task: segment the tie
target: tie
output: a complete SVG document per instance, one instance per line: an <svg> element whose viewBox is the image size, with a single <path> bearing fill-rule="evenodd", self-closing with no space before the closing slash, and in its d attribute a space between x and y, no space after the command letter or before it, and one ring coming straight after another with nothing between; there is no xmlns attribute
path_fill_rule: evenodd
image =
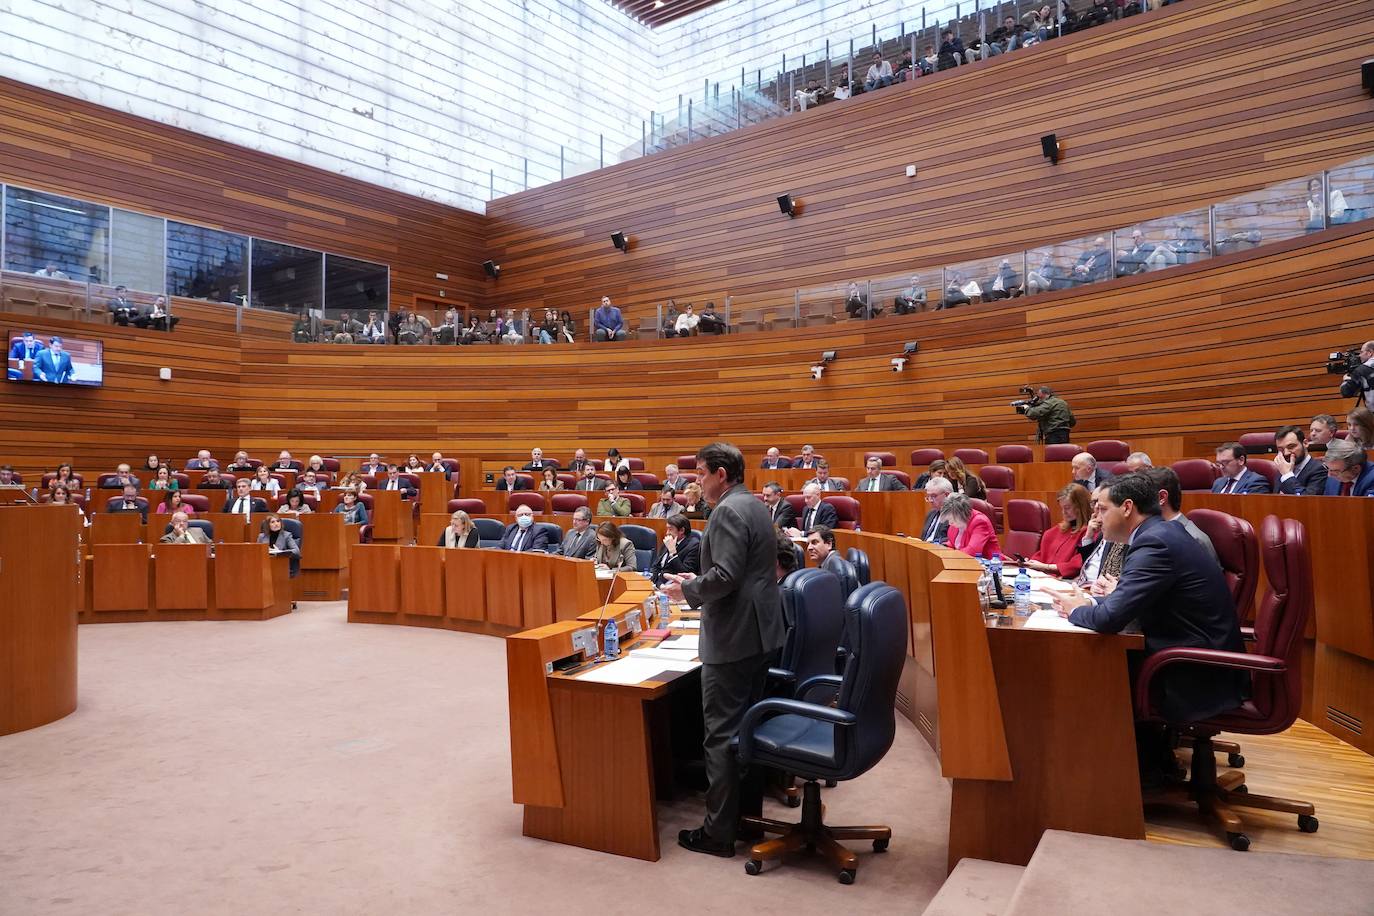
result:
<svg viewBox="0 0 1374 916"><path fill-rule="evenodd" d="M1236 485L1236 480L1233 478L1228 480L1228 482L1222 492L1225 493L1231 493Z"/></svg>
<svg viewBox="0 0 1374 916"><path fill-rule="evenodd" d="M1352 493L1352 482L1342 482L1339 495L1348 496Z"/></svg>
<svg viewBox="0 0 1374 916"><path fill-rule="evenodd" d="M811 521L814 514L814 509L808 508L804 514L804 518L803 531L809 531L812 526Z"/></svg>
<svg viewBox="0 0 1374 916"><path fill-rule="evenodd" d="M513 544L513 551L519 552L522 548L524 535L524 531L518 531Z"/></svg>
<svg viewBox="0 0 1374 916"><path fill-rule="evenodd" d="M235 509L235 514L245 514L245 507L246 497L240 497L237 501Z"/></svg>

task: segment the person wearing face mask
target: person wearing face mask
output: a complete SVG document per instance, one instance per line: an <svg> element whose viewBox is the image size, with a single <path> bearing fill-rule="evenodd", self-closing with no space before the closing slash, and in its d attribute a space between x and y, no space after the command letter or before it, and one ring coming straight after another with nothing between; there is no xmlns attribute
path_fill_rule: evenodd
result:
<svg viewBox="0 0 1374 916"><path fill-rule="evenodd" d="M534 527L533 511L529 506L523 505L516 509L514 523L506 527L499 545L500 549L517 552L546 551L550 543L550 537L547 529Z"/></svg>

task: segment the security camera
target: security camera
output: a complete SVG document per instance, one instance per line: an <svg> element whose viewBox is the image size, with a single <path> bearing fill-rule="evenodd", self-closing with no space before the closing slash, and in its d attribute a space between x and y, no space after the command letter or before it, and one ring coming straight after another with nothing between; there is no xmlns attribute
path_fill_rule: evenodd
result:
<svg viewBox="0 0 1374 916"><path fill-rule="evenodd" d="M825 368L823 365L813 365L810 370L812 376L814 380L819 380L822 378Z"/></svg>
<svg viewBox="0 0 1374 916"><path fill-rule="evenodd" d="M896 357L891 359L892 370L894 373L898 373L902 372L907 361L906 357Z"/></svg>

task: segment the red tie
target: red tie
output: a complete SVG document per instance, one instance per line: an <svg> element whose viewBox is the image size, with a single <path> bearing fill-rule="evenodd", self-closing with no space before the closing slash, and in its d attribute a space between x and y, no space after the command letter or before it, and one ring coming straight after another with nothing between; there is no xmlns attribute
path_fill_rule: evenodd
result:
<svg viewBox="0 0 1374 916"><path fill-rule="evenodd" d="M1348 496L1352 494L1352 482L1345 482L1341 484L1339 495Z"/></svg>

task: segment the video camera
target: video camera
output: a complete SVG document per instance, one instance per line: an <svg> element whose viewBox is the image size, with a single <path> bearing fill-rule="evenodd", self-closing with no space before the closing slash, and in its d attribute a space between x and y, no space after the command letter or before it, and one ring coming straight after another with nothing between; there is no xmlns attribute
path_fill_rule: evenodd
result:
<svg viewBox="0 0 1374 916"><path fill-rule="evenodd" d="M1359 348L1352 348L1347 351L1330 353L1326 365L1326 373L1334 375L1345 375L1351 373L1354 369L1362 364Z"/></svg>
<svg viewBox="0 0 1374 916"><path fill-rule="evenodd" d="M1023 399L1010 402L1010 406L1012 406L1018 414L1025 415L1030 407L1040 404L1041 400L1035 390L1030 386L1021 386L1019 392L1023 395Z"/></svg>

